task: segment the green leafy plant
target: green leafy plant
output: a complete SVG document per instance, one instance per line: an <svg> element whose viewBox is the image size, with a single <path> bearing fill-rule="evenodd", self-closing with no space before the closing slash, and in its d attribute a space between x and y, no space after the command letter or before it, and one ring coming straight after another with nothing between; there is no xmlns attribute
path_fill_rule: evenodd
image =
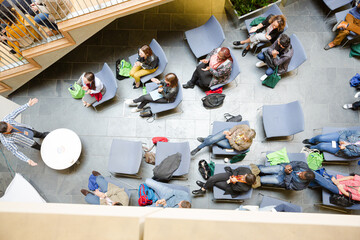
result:
<svg viewBox="0 0 360 240"><path fill-rule="evenodd" d="M264 7L268 5L277 1L278 0L229 0L232 2L233 6L236 11L238 16L241 16L260 8Z"/></svg>

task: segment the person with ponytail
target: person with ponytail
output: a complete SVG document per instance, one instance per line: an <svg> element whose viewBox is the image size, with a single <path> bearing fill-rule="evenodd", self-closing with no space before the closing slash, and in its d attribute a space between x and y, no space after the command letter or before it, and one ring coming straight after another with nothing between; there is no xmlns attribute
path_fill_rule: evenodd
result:
<svg viewBox="0 0 360 240"><path fill-rule="evenodd" d="M82 100L84 107L89 107L94 103L101 100L106 91L106 89L104 85L101 80L94 75L94 73L90 72L84 72L80 77L78 81L76 83L83 87L82 88L85 92L85 94Z"/></svg>

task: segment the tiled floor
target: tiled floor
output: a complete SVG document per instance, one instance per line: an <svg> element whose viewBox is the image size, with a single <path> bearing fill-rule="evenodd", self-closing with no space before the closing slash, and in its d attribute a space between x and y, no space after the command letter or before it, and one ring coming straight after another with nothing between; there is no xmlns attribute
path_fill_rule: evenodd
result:
<svg viewBox="0 0 360 240"><path fill-rule="evenodd" d="M349 87L348 81L359 69L359 59L349 58L349 48L338 48L328 51L322 49L335 35L331 30L333 23L325 24L323 20L326 9L319 1L304 0L289 5L282 9L288 20L289 28L287 34L296 34L304 45L308 59L300 68L297 73L287 74L273 90L262 86L259 79L264 73L264 69L255 68L256 57L249 53L245 58L241 57L242 50L233 50L242 69L238 79L223 90L226 95L225 104L220 108L212 110L205 110L200 99L205 94L197 88L184 90L184 99L179 108L184 112L180 114L167 114L151 123L130 112L130 108L124 106L124 99L138 97L142 90L132 90L132 82L129 78L118 82L119 86L116 98L102 106L98 112L82 107L81 101L72 99L67 89L85 70L96 72L100 70L105 61L114 69L116 59L122 59L134 54L139 46L149 42L155 37L163 47L169 60L166 72L175 72L183 84L189 80L197 62L183 38L183 31L171 31L159 21L153 21L151 28L156 30L137 30L144 18L137 21L127 21L131 16L114 22L11 95L10 99L19 104L23 104L31 97L38 97L39 103L23 113L23 121L42 131L65 127L79 133L83 146L80 164L63 171L54 171L43 164L39 152L32 150L23 150L40 165L31 167L5 152L13 168L32 182L49 202L76 203L86 203L80 192L80 188L86 188L89 175L94 169L108 176L107 164L111 142L113 138L139 140L150 145L152 136L166 136L172 141L189 141L192 149L198 144L196 136L207 136L211 130L211 123L216 120L223 121L223 113L241 114L257 132L257 136L249 154L240 164L258 163L264 163L263 151L278 150L286 145L288 152L300 152L302 139L313 136L313 129L325 126L351 126L359 124L359 112L342 109L342 105L353 101L354 89ZM300 100L305 116L305 131L296 135L292 142L262 142L264 135L261 114L257 109L265 104L287 103L296 100ZM321 201L320 191L307 189L299 192L260 190L255 190L251 199L243 204L259 204L264 194L287 200L302 206L305 212L329 212L313 206ZM200 159L209 160L211 155L209 149L203 149L192 161L188 181L173 181L173 183L189 186L191 190L197 188L195 180L202 178L197 170L197 164ZM225 15L218 16L227 37L222 46L231 46L232 41L246 38L246 32L233 27ZM212 194L208 193L205 197L193 198L193 208L206 208L235 209L239 204L213 203ZM119 178L119 181L125 183L130 189L136 189L144 179L152 176L152 166L142 162L141 169L143 180ZM5 163L1 160L0 169L0 188L3 192L11 179ZM360 172L359 166L355 162L348 166L329 166L328 169L338 169L344 172ZM120 30L124 22L132 26L133 30ZM136 205L137 191L132 190L132 205ZM222 159L214 159L218 163L222 163Z"/></svg>

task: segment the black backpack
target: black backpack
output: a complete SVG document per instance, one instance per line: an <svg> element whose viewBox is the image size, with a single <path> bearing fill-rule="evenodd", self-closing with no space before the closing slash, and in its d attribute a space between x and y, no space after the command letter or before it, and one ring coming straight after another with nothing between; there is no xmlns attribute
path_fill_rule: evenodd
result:
<svg viewBox="0 0 360 240"><path fill-rule="evenodd" d="M214 108L218 107L222 105L225 98L225 95L223 94L213 93L215 94L210 94L206 96L201 99L205 108Z"/></svg>

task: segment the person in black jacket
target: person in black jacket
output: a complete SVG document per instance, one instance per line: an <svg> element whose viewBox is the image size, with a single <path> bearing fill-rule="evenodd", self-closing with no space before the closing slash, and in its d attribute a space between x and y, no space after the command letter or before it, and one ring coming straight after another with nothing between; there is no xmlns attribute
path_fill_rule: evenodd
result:
<svg viewBox="0 0 360 240"><path fill-rule="evenodd" d="M311 181L315 179L315 176L313 172L308 166L306 162L298 161L293 161L288 164L282 164L271 166L267 166L259 165L258 167L260 171L260 179L261 185L269 185L277 187L281 187L289 190L293 190L297 191L305 189Z"/></svg>
<svg viewBox="0 0 360 240"><path fill-rule="evenodd" d="M158 98L154 100L151 94L149 93L145 95L140 96L139 98L133 99L128 99L124 102L129 106L137 106L137 108L133 109L132 112L138 112L142 110L146 104L151 102L162 103L169 103L174 102L177 96L179 89L178 81L179 83L179 81L177 77L174 73L168 73L165 77L165 79L161 81L155 78L152 78L151 81L156 83L159 85L158 90L157 90L159 94ZM140 103L139 105L137 104Z"/></svg>
<svg viewBox="0 0 360 240"><path fill-rule="evenodd" d="M193 195L202 195L206 193L206 190L210 190L215 186L225 191L224 195L230 194L233 198L238 196L240 193L249 191L256 180L256 178L249 168L245 167L239 167L234 170L227 166L223 169L225 169L225 173L221 173L213 175L208 179L206 183L200 181L196 181L196 183L201 189L192 191Z"/></svg>
<svg viewBox="0 0 360 240"><path fill-rule="evenodd" d="M286 19L284 15L276 15L270 14L264 21L256 26L251 28L249 32L250 36L248 39L241 41L234 41L232 45L237 46L242 45L246 43L249 43L242 53L242 56L245 57L248 51L258 44L260 42L268 42L270 41L272 45L275 41L283 31L286 25Z"/></svg>

